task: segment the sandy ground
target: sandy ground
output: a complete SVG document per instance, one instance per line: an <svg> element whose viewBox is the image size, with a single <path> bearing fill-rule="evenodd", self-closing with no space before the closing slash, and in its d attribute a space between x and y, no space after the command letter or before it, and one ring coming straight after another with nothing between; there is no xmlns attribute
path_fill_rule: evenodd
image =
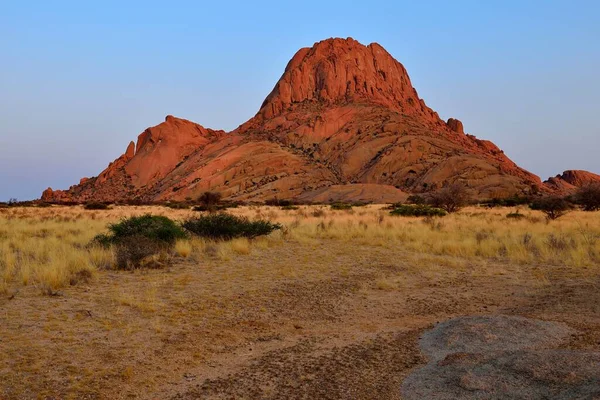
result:
<svg viewBox="0 0 600 400"><path fill-rule="evenodd" d="M418 346L420 337L439 322L463 315L513 315L563 323L575 332L561 346L566 349L600 351L600 276L596 270L541 266L516 266L501 262L469 260L415 254L398 248L375 247L337 241L322 241L317 243L275 244L271 247L254 248L249 255L234 255L225 260L210 256L177 260L170 269L139 272L102 272L96 281L67 288L54 296L43 295L31 285L0 299L0 399L276 399L401 399L401 384L408 375L429 362Z"/></svg>

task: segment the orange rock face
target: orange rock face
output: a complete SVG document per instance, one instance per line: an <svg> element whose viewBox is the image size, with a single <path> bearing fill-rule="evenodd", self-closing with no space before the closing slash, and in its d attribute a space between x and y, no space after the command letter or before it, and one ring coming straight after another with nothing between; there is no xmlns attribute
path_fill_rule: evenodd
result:
<svg viewBox="0 0 600 400"><path fill-rule="evenodd" d="M283 198L386 201L400 201L410 192L426 192L447 184L462 182L483 198L555 190L552 185L543 185L538 177L520 168L492 143L464 133L463 123L451 117L446 123L419 98L404 67L378 44L362 45L351 38L326 40L298 51L256 115L237 129L229 133L207 129L195 123L170 116L164 122L141 133L135 146L132 141L123 155L110 164L98 177L87 179L65 191L46 190L41 197L47 201L111 201L137 198L148 201L195 198L205 191L218 191L231 200L263 200L274 197Z"/></svg>

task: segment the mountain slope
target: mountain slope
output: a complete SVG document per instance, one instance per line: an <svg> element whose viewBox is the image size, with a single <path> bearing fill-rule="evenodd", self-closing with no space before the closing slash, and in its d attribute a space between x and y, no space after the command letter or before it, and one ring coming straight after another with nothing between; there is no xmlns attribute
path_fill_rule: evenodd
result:
<svg viewBox="0 0 600 400"><path fill-rule="evenodd" d="M135 149L131 143L127 151L96 178L87 179L65 191L46 190L41 198L47 201L123 200L137 198L149 201L194 198L208 190L220 191L227 199L264 200L272 197L313 199L328 196L332 199L352 199L360 194L362 200L402 200L408 192L426 192L454 182L464 183L482 198L553 190L536 176L520 168L492 143L464 133L462 123L452 118L445 122L419 98L404 67L378 44L363 45L350 39L329 39L298 51L288 64L282 76L255 116L232 132L210 130L192 122L168 116L164 123L146 130L139 136ZM340 185L357 185L352 189L341 189Z"/></svg>

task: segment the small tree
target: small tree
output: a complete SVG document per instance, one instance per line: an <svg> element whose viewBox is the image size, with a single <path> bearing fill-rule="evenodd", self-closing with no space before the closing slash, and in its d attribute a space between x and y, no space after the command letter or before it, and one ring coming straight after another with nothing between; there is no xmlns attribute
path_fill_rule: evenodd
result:
<svg viewBox="0 0 600 400"><path fill-rule="evenodd" d="M429 194L428 203L434 207L443 209L448 213L456 212L466 205L467 205L470 200L471 195L467 187L461 184L456 183L456 184L449 185Z"/></svg>
<svg viewBox="0 0 600 400"><path fill-rule="evenodd" d="M220 193L207 191L201 195L198 199L198 201L207 211L211 212L215 212L219 203L220 203L222 197Z"/></svg>
<svg viewBox="0 0 600 400"><path fill-rule="evenodd" d="M557 219L566 214L571 208L571 204L562 197L554 196L548 196L537 200L533 202L530 206L531 209L541 211L545 213L548 219L553 220Z"/></svg>
<svg viewBox="0 0 600 400"><path fill-rule="evenodd" d="M600 210L600 183L593 183L582 187L578 189L574 196L575 203L583 207L583 211L595 211Z"/></svg>

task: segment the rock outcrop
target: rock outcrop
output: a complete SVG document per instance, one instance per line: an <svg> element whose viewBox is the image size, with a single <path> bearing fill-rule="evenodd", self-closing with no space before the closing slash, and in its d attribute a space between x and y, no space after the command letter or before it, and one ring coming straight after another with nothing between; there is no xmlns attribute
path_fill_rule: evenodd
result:
<svg viewBox="0 0 600 400"><path fill-rule="evenodd" d="M206 190L218 191L231 200L264 200L270 198L334 198L338 200L355 200L368 194L374 201L401 198L408 192L425 192L456 182L465 184L481 197L494 197L554 190L552 185L543 185L538 177L520 168L492 143L464 133L462 121L451 118L445 122L419 98L404 67L378 44L363 45L350 38L326 40L298 51L287 66L284 73L255 116L232 132L211 130L189 121L170 116L162 123L141 133L136 144L130 143L125 152L96 177L85 180L65 191L46 190L41 197L47 201L110 201L132 199L149 201L194 199ZM357 185L343 190L342 185Z"/></svg>
<svg viewBox="0 0 600 400"><path fill-rule="evenodd" d="M460 133L460 134L464 133L464 130L462 122L460 120L452 118L449 118L447 122L448 127L454 132Z"/></svg>
<svg viewBox="0 0 600 400"><path fill-rule="evenodd" d="M553 190L562 194L574 191L578 188L591 184L600 184L600 175L595 174L584 170L568 170L560 174L550 178L544 182L547 186L552 188Z"/></svg>

